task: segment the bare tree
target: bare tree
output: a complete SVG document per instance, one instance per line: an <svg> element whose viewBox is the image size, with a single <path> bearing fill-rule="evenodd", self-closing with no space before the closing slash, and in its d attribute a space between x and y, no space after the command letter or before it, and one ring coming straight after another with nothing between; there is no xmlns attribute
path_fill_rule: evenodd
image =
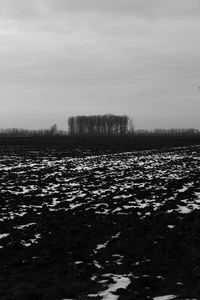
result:
<svg viewBox="0 0 200 300"><path fill-rule="evenodd" d="M128 133L129 131L129 120L128 116L124 115L120 116L121 115L116 115L109 114L105 115L100 115L84 116L80 116L70 117L68 120L68 124L69 134L74 135L72 134L81 135L124 135Z"/></svg>
<svg viewBox="0 0 200 300"><path fill-rule="evenodd" d="M50 130L50 134L53 136L55 136L58 132L57 125L55 124L51 126Z"/></svg>

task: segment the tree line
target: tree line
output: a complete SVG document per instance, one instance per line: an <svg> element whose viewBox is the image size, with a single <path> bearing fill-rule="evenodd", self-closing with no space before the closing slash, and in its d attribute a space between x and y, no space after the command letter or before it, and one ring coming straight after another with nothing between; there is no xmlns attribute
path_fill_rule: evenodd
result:
<svg viewBox="0 0 200 300"><path fill-rule="evenodd" d="M172 128L168 129L156 128L158 129L149 130L143 129L139 129L134 131L134 135L143 136L148 136L146 135L155 136L163 136L161 135L168 136L185 136L196 135L200 135L200 131L194 128Z"/></svg>
<svg viewBox="0 0 200 300"><path fill-rule="evenodd" d="M73 116L68 119L68 130L70 135L109 135L107 136L114 135L124 135L133 130L133 125L131 119L126 115L121 115L105 114L107 115L103 115L81 116Z"/></svg>
<svg viewBox="0 0 200 300"><path fill-rule="evenodd" d="M52 125L49 129L43 129L35 130L12 128L4 129L0 129L0 137L44 137L65 136L82 135L89 136L93 135L112 136L121 136L126 135L133 136L200 136L200 131L196 129L192 128L173 128L167 129L157 128L152 130L140 129L134 129L133 122L127 115L121 115L105 114L107 115L78 116L68 117L68 130L64 131L58 129L56 124Z"/></svg>
<svg viewBox="0 0 200 300"><path fill-rule="evenodd" d="M0 137L43 137L62 136L66 136L67 134L67 132L66 131L58 130L57 125L55 124L48 129L42 129L36 130L24 129L12 128L0 129Z"/></svg>

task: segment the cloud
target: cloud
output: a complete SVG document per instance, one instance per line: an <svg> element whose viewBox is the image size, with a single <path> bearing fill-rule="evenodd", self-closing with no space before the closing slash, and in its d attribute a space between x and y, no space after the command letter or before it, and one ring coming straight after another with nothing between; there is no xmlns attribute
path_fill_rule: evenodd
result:
<svg viewBox="0 0 200 300"><path fill-rule="evenodd" d="M19 17L20 18L41 17L59 14L78 13L86 13L121 14L133 15L135 16L155 18L165 17L169 18L178 17L193 16L191 17L199 16L200 12L200 5L199 0L170 0L166 1L162 0L83 0L19 0L0 0L1 16Z"/></svg>
<svg viewBox="0 0 200 300"><path fill-rule="evenodd" d="M153 17L159 18L163 16L170 18L174 16L179 16L192 15L194 16L199 15L200 4L198 0L169 0L167 1L157 0L108 0L110 1L104 0L50 0L50 2L46 0L46 4L49 3L49 7L53 7L56 11L63 12L71 11L92 12L114 13L121 14L131 14L136 16Z"/></svg>
<svg viewBox="0 0 200 300"><path fill-rule="evenodd" d="M64 119L64 114L109 112L126 113L136 117L137 122L136 126L153 127L157 120L161 123L167 113L169 125L184 122L185 114L182 110L186 110L189 115L188 120L193 122L193 117L200 108L199 102L195 102L194 106L187 104L188 99L195 99L199 97L197 88L200 78L200 68L198 64L200 47L199 35L200 23L198 16L200 11L200 0L173 0L166 1L156 0L71 0L0 0L0 102L9 114L18 115L17 122L25 115L31 117L23 120L31 119L33 113L36 119L39 110L41 115L40 121L32 124L40 127L46 122L51 124L50 119L54 114L57 120ZM181 117L177 112L182 100L183 101ZM46 112L48 107L48 117Z"/></svg>

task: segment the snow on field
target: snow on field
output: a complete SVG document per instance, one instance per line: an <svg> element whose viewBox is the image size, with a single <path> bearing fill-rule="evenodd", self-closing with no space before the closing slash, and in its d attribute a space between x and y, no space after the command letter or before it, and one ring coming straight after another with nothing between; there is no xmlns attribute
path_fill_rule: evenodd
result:
<svg viewBox="0 0 200 300"><path fill-rule="evenodd" d="M195 183L193 179L195 170L199 170L200 156L194 151L188 155L187 148L180 149L170 152L143 151L142 153L133 152L96 156L90 156L82 158L65 158L59 159L52 157L43 158L38 157L33 160L15 156L5 156L1 159L0 172L0 179L2 187L1 193L3 204L0 210L0 219L9 218L13 219L24 216L31 210L35 213L41 214L43 210L44 203L49 211L70 210L76 211L81 210L94 211L98 214L110 215L115 214L126 215L132 213L133 211L143 218L158 210L162 210L165 204L169 202L172 210L182 214L187 214L196 209L200 209L200 189Z"/></svg>
<svg viewBox="0 0 200 300"><path fill-rule="evenodd" d="M173 151L153 151L133 152L74 158L67 157L60 159L53 156L43 157L38 156L32 159L19 156L5 156L0 161L1 202L0 211L0 250L9 245L17 238L21 244L29 249L40 245L41 241L51 235L51 230L57 225L51 223L51 214L56 213L69 212L73 214L80 213L84 211L99 217L111 219L117 216L130 216L130 220L136 216L141 220L161 214L169 215L175 213L180 219L195 210L200 210L200 183L198 173L200 169L200 157L198 151L192 151L188 148L181 148ZM106 300L114 300L119 298L115 293L119 288L126 289L130 283L130 275L124 275L116 271L123 265L124 255L110 251L116 246L121 234L119 230L104 236L104 231L100 238L96 237L97 241L92 250L92 264L99 276L94 273L93 278L96 284L102 283L105 288L97 293L88 296L99 296ZM150 260L146 257L133 263L135 267L149 264ZM167 295L152 298L156 300L165 300L176 299L175 295ZM172 232L176 229L175 224L168 222L165 226L165 231ZM78 257L73 264L75 268L82 268L82 257ZM104 266L115 269L116 273L109 273L104 270ZM46 228L42 222L44 218L49 220L50 226ZM105 254L105 261L101 261L101 253ZM137 279L144 280L144 274ZM166 280L155 276L156 280ZM107 251L112 254L107 257ZM162 240L162 235L157 237ZM108 282L108 277L113 280ZM159 242L155 240L155 245Z"/></svg>
<svg viewBox="0 0 200 300"><path fill-rule="evenodd" d="M2 239L10 235L8 234L10 233L3 233L5 234L0 234L0 239Z"/></svg>
<svg viewBox="0 0 200 300"><path fill-rule="evenodd" d="M170 300L175 299L178 297L174 295L167 295L165 296L154 297L153 300Z"/></svg>
<svg viewBox="0 0 200 300"><path fill-rule="evenodd" d="M129 278L130 275L122 275L110 274L106 274L104 275L105 279L107 277L114 279L114 283L109 285L106 290L102 291L97 294L89 294L88 297L94 297L98 296L102 297L102 300L116 300L120 297L119 296L114 294L118 289L123 288L121 289L126 289L131 282Z"/></svg>

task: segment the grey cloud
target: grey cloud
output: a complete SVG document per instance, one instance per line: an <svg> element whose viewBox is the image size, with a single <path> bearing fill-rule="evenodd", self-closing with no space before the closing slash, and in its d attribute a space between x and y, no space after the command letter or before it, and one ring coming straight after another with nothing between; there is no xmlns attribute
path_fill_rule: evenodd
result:
<svg viewBox="0 0 200 300"><path fill-rule="evenodd" d="M163 16L167 16L180 15L190 14L195 15L199 13L200 4L198 0L170 0L166 1L162 0L108 0L83 0L50 0L51 5L56 9L64 11L72 10L79 11L93 11L115 13L123 13L139 15L159 17L163 15Z"/></svg>
<svg viewBox="0 0 200 300"><path fill-rule="evenodd" d="M114 14L114 13L131 15L143 17L157 18L164 17L170 18L177 17L194 17L200 15L200 5L199 0L170 0L166 1L162 0L27 0L0 0L1 16L7 16L25 18L36 17L42 17L59 14L67 14L71 12L82 13L104 13Z"/></svg>
<svg viewBox="0 0 200 300"><path fill-rule="evenodd" d="M55 122L64 128L67 115L83 113L104 113L109 112L130 114L135 120L137 127L188 126L196 126L200 107L198 87L200 78L199 56L200 46L199 36L200 22L198 17L200 5L199 0L100 0L0 0L0 18L1 22L0 31L0 102L2 109L0 115L0 127L20 126L25 127L41 127L48 126ZM8 125L13 120L17 123Z"/></svg>

